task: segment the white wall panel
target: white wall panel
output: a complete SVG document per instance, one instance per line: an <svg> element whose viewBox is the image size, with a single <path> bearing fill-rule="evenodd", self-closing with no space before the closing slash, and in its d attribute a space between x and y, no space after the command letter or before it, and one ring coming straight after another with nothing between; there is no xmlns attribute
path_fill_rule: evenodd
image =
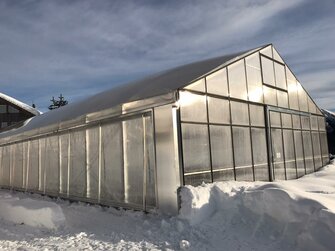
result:
<svg viewBox="0 0 335 251"><path fill-rule="evenodd" d="M84 129L79 131L74 131L70 133L70 145L71 143L70 152L70 163L69 192L70 196L81 197L85 197L86 195L86 141L85 143L86 133Z"/></svg>

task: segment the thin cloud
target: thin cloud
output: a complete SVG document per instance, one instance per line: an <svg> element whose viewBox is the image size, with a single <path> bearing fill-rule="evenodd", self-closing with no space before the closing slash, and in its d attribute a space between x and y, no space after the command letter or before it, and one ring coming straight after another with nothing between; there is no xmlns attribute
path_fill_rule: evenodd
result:
<svg viewBox="0 0 335 251"><path fill-rule="evenodd" d="M46 107L51 96L62 93L72 101L148 74L181 64L255 47L270 42L274 43L303 84L320 105L326 108L335 107L335 103L329 99L323 100L315 83L321 88L333 86L334 67L330 52L334 50L334 3L326 0L313 9L314 1L284 1L270 0L248 1L220 1L172 1L161 3L150 1L140 3L133 1L0 1L0 71L2 91L30 103L32 99L40 107ZM300 15L305 12L313 14L308 16Z"/></svg>

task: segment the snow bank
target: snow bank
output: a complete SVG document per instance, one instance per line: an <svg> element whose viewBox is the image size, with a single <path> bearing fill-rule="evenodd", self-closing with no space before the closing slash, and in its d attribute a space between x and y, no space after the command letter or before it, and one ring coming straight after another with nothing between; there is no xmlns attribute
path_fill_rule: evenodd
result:
<svg viewBox="0 0 335 251"><path fill-rule="evenodd" d="M23 224L35 227L42 227L50 229L56 229L64 224L65 220L62 210L56 203L49 201L38 200L29 198L22 198L22 199L15 195L4 192L0 192L0 218L17 224Z"/></svg>
<svg viewBox="0 0 335 251"><path fill-rule="evenodd" d="M334 250L335 244L335 165L330 165L320 171L297 180L276 182L221 182L194 187L189 186L182 189L181 194L182 204L179 216L172 217L152 213L148 214L126 210L119 210L81 203L72 203L60 199L56 201L44 196L27 194L18 192L0 190L0 250L136 250L233 250L246 251L255 250L260 251L307 250ZM51 229L45 232L45 227Z"/></svg>
<svg viewBox="0 0 335 251"><path fill-rule="evenodd" d="M302 250L332 250L335 246L335 171L334 166L329 166L318 172L304 177L298 180L274 182L273 183L257 182L253 183L247 182L220 182L212 184L208 184L197 187L188 186L182 189L181 194L182 208L181 206L180 217L187 220L194 228L204 224L211 225L213 229L218 229L231 226L239 217L242 223L252 223L253 225L249 227L250 235L256 235L261 230L267 229L267 232L271 234L270 239L283 239L295 249Z"/></svg>

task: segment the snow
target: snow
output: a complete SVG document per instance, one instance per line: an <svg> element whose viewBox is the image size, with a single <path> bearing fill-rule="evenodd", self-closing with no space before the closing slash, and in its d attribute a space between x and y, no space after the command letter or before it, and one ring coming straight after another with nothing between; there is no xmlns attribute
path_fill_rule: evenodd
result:
<svg viewBox="0 0 335 251"><path fill-rule="evenodd" d="M62 209L56 203L47 201L43 201L29 198L20 198L11 194L1 191L0 194L0 218L5 219L14 223L19 224L25 224L34 227L43 227L51 229L55 229L59 227L64 224L65 218L63 214Z"/></svg>
<svg viewBox="0 0 335 251"><path fill-rule="evenodd" d="M330 164L319 171L296 180L272 182L219 182L195 187L187 186L181 189L181 198L182 204L179 216L170 216L162 215L157 212L146 213L127 210L109 208L73 202L20 192L0 190L0 249L38 250L42 249L63 250L84 250L203 250L333 250L335 245L335 164Z"/></svg>
<svg viewBox="0 0 335 251"><path fill-rule="evenodd" d="M0 98L1 98L11 103L16 105L21 108L35 115L39 115L43 113L42 112L16 99L5 94L0 92Z"/></svg>

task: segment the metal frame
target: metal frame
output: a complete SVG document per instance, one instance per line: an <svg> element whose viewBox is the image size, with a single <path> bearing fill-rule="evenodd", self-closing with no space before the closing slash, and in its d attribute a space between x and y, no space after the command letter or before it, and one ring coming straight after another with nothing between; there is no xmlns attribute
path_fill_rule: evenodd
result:
<svg viewBox="0 0 335 251"><path fill-rule="evenodd" d="M71 195L69 187L70 183L70 176L71 162L70 158L71 154L71 132L82 131L87 135L87 129L97 126L99 129L99 135L101 132L101 125L118 121L122 121L134 118L141 118L145 119L148 115L151 117L150 121L152 128L152 133L154 133L155 124L154 126L153 109L147 109L147 110L130 114L116 118L106 119L97 123L86 125L69 129L66 129L48 134L35 137L5 144L0 147L2 152L3 147L8 147L12 148L14 145L21 144L27 143L26 153L22 151L23 154L28 154L27 161L27 170L23 169L26 173L26 179L25 186L19 187L14 186L13 181L14 170L13 167L13 155L9 160L10 183L8 188L16 190L32 192L70 199L76 201L83 201L105 205L121 206L127 208L133 208L143 210L151 209L151 207L147 207L145 199L143 200L143 204L140 208L136 205L114 201L112 202L108 201L108 202L101 200L100 195L98 200L87 198L87 184L85 184L85 195L82 197ZM60 139L60 135L68 135L68 144L67 169L68 173L67 178L67 190L65 194L61 192L61 174L59 177L59 181L58 192L46 192L46 179L47 171L42 163L41 154L42 149L41 144L41 140L44 140L49 137L53 136L57 136L58 140L58 146L59 152L62 148L62 144L59 143ZM38 148L38 173L37 171L38 179L37 181L38 185L38 190L30 189L28 187L28 183L30 171L29 169L30 165L29 163L30 143L32 140L36 140ZM156 165L156 154L154 153L153 167L155 179L155 190L156 202L157 200ZM86 149L87 143L87 136L85 139L85 161L86 165L85 170L85 181L87 182L88 173L87 172L87 157L88 149ZM144 162L144 168L148 168L148 161L145 157ZM61 161L58 162L58 172L61 173ZM143 185L145 188L143 192L144 197L146 193L146 183L144 180ZM101 175L101 159L99 160L99 175ZM153 146L155 150L155 137L153 134ZM101 140L99 140L99 150L101 150ZM99 184L99 192L101 195L101 187ZM101 152L99 151L99 158L101 158ZM61 158L61 151L59 153L59 158ZM146 135L146 130L142 132ZM143 142L146 145L145 138ZM145 145L144 149L148 149ZM144 176L145 179L146 172ZM101 138L100 134L99 138Z"/></svg>
<svg viewBox="0 0 335 251"><path fill-rule="evenodd" d="M266 142L268 150L267 154L269 170L269 180L275 180L274 173L271 137L271 129L269 112L274 111L307 116L316 115L316 116L321 116L318 114L302 111L300 109L300 102L298 92L297 93L297 98L298 110L294 110L290 108L290 99L287 88L287 79L286 64L281 62L262 53L261 49L253 53L258 53L260 65L260 71L262 82L262 86L266 86L278 91L281 91L287 93L287 108L282 107L278 107L278 96L276 91L276 99L277 107L264 103L264 90L263 93L263 103L255 102L231 97L219 95L207 92L207 81L205 81L205 92L187 89L185 91L207 97L206 98L207 122L197 122L184 120L180 119L180 128L182 123L195 124L200 124L207 125L208 131L208 136L210 157L210 170L194 173L206 173L210 172L212 180L213 182L213 169L211 149L211 143L209 125L223 125L230 126L233 151L234 175L235 181L236 179L235 160L233 136L233 127L231 113L231 105L230 101L235 101L248 104L249 120L249 125L237 125L243 127L249 127L251 150L253 177L255 180L255 173L253 155L253 146L252 141L251 128L250 117L250 108L249 104L263 105L265 114L264 116L265 120ZM210 123L208 116L208 97L223 99L229 101L230 123ZM275 83L275 86L264 83L263 77L262 57L272 60ZM285 82L286 89L277 87L276 80L276 76L274 64L277 63L284 66ZM216 71L226 68L238 60L243 60L246 79L246 85L247 93L249 93L247 73L246 70L246 58L249 54L230 63L223 66L216 70L205 75L205 77ZM285 179L287 179L286 161L285 152L285 144L284 146L282 119L280 115L281 131L281 137L283 144L282 148L283 153L284 171ZM294 157L296 173L296 177L298 177L296 152L295 145L295 139L293 139L294 145ZM228 93L230 93L229 76L229 71L226 69ZM274 48L271 43L270 45L272 56ZM289 129L294 133L295 129L293 127ZM192 173L185 174L183 170L183 175L191 175ZM181 148L180 154L183 156L183 152ZM305 157L304 158L304 165L306 170ZM179 135L181 141L181 128ZM184 163L182 160L182 170ZM303 155L305 156L304 149L303 149ZM182 88L178 91L184 91ZM303 89L307 94L309 96L305 89ZM299 131L303 131L302 127ZM180 110L179 112L179 119L180 117ZM264 128L263 126L258 128ZM313 152L313 157L314 155L314 149ZM314 157L313 158L313 164L314 162Z"/></svg>
<svg viewBox="0 0 335 251"><path fill-rule="evenodd" d="M188 124L192 124L203 125L207 126L208 134L210 138L210 133L209 127L212 125L225 126L230 126L231 135L231 139L233 159L233 167L232 167L234 174L234 178L236 181L236 169L235 154L234 145L233 128L236 127L248 128L249 130L250 143L251 155L251 165L250 165L252 172L252 179L255 180L255 175L253 153L254 152L253 147L252 134L251 129L254 128L264 129L266 135L266 127L265 129L266 121L264 126L257 126L251 125L250 110L250 105L256 105L262 107L265 105L259 103L241 100L234 98L221 96L213 94L189 90L180 90L207 97L206 98L206 102L207 120L206 122L197 122L184 120L180 118L179 128L183 123ZM211 97L229 101L229 107L230 123L217 123L209 122L208 105L208 97ZM232 115L231 101L243 103L247 105L248 113L248 125L234 124L232 122L232 118L231 113ZM211 160L212 156L210 157L210 170L185 173L184 168L184 161L182 162L183 176L187 176L195 174L201 174L210 173L212 182L213 182L214 175L213 165ZM182 133L180 128L180 139L181 149L180 153L183 157L182 140ZM212 147L210 143L210 139L209 139L209 150L210 156ZM231 168L225 168L222 170L228 170ZM229 78L228 80L228 89L229 87ZM180 115L180 108L179 110L179 117ZM185 185L185 180L183 180L183 181Z"/></svg>
<svg viewBox="0 0 335 251"><path fill-rule="evenodd" d="M167 94L119 105L105 110L81 116L71 120L0 139L0 151L3 152L4 147L12 148L14 144L27 144L27 168L22 170L27 173L22 187L27 191L33 191L28 186L30 170L30 150L32 140L37 140L38 152L41 153L41 139L52 136L58 136L59 162L59 190L57 196L75 200L85 201L105 205L119 206L143 210L147 210L146 197L146 185L143 181L143 205L135 205L101 200L101 186L103 151L101 125L125 120L135 117L142 117L144 130L143 137L145 138L146 134L144 116L150 113L153 138L154 154L153 158L155 186L156 205L163 205L166 199L161 197L160 182L165 173L163 172L164 166L158 160L164 154L161 147L165 142L160 141L163 136L158 134L156 120L156 108L163 106L171 112L169 116L170 122L169 140L168 144L171 151L170 157L173 164L173 170L169 170L169 174L174 176L173 186L169 187L165 184L172 202L175 211L178 199L177 191L179 187L185 184L185 178L182 133L182 123L207 125L209 150L210 170L196 173L210 173L212 183L214 179L212 152L212 141L210 131L210 125L228 126L230 128L231 138L233 170L234 179L238 178L236 172L236 161L233 130L235 126L249 129L250 139L252 177L255 181L255 168L254 149L252 135L252 128L259 128L264 129L267 149L267 157L270 180L275 180L274 173L271 134L270 111L275 111L306 116L317 115L319 109L304 88L303 89L307 94L307 101L311 100L316 108L315 113L300 111L300 100L297 92L298 111L289 108L274 107L264 103L264 91L262 95L263 101L259 102L249 101L249 89L246 62L246 58L253 54L258 53L262 87L267 86L276 90L276 101L278 106L278 98L277 91L282 91L288 93L287 86L287 65L263 54L259 51L269 46L273 55L274 47L270 44L244 54L240 57L232 59L218 67L189 83L191 84L205 77L205 92L188 90L186 91L200 95L205 95L206 99L205 103L207 115L206 122L183 121L181 117L181 110L178 106L179 93L183 89L178 89ZM71 165L70 160L71 146L71 133L80 130L86 130L97 126L99 134L99 156L98 165L99 171L98 200L70 195L70 171ZM244 64L244 71L246 79L246 86L247 96L246 100L231 97L208 93L206 76L233 64L241 59ZM286 90L275 86L265 84L263 78L262 56L269 59L274 63L285 66ZM229 101L229 109L230 123L210 123L209 118L209 107L208 103L209 97ZM232 124L232 101L248 104L248 125ZM264 126L251 126L250 105L262 106L264 110ZM61 187L61 168L62 164L61 150L67 150L68 157L67 170L67 190L65 194ZM45 169L42 177L42 171L41 154L38 156L38 191L32 192L45 193L46 184L45 175L47 175ZM86 134L85 143L86 182L85 189L87 195L88 144ZM285 148L283 138L283 126L282 119L280 116L281 126L281 135L283 143L283 154L285 175L286 177ZM13 187L13 175L12 164L9 163L9 187ZM143 158L144 181L149 162L148 158ZM62 149L61 135L66 135L67 149ZM228 94L230 92L229 71L226 70ZM311 130L309 129L312 144L313 162L315 168L314 151ZM297 172L297 157L296 150L294 147L294 153ZM144 138L143 147L146 153L147 142ZM305 151L303 147L304 165L306 169ZM299 130L303 141L302 131L307 131L300 128ZM1 153L0 163L4 160ZM320 127L317 131L320 139ZM321 160L323 161L323 154L321 150ZM322 150L321 140L318 141ZM41 181L44 177L43 188ZM296 130L292 126L292 133ZM13 162L12 158L9 158L9 162ZM221 170L232 170L230 168ZM171 199L174 195L177 198ZM290 98L287 93L289 103ZM3 167L0 172L3 173Z"/></svg>
<svg viewBox="0 0 335 251"><path fill-rule="evenodd" d="M209 118L209 107L208 96L206 95L206 111L207 127L208 135L209 153L209 159L210 165L211 179L212 183L214 181L213 176L213 171L212 154L212 149L210 129ZM207 93L207 81L205 77L205 93ZM228 84L229 83L228 81L230 80L227 80Z"/></svg>
<svg viewBox="0 0 335 251"><path fill-rule="evenodd" d="M278 107L267 106L267 110L266 112L268 117L270 118L270 111L278 112L281 113L285 113L293 115L299 115L300 129L295 129L292 124L292 128L286 128L293 131L299 131L301 132L302 142L304 142L304 139L302 135L302 132L306 131L310 133L311 142L313 157L312 157L314 169L314 171L316 171L315 166L315 156L312 136L312 132L318 132L320 139L320 133L324 131L321 131L319 125L317 130L311 128L310 122L309 118L309 129L303 129L302 127L301 116L307 116L305 117L311 118L311 116L323 117L324 116L316 115L304 112L299 112L294 110L278 108ZM304 147L302 147L302 150L304 158L305 174L307 173L306 164L306 157ZM296 165L296 170L297 176L298 178L296 149L294 148L295 161ZM269 138L271 143L271 132L270 128L272 128L270 121L269 122ZM281 127L274 127L281 129L283 135L283 129L284 129L282 121L281 121ZM269 167L273 169L273 160L272 158L272 163L269 163ZM286 162L285 153L284 155L284 163ZM321 140L319 140L320 148L321 150ZM283 149L284 147L285 148L284 144L284 140L282 138L283 142ZM282 120L282 116L280 116L280 119ZM293 137L294 143L295 145L295 140ZM322 151L321 153L321 160L322 158ZM286 167L285 169L285 176L286 174ZM273 153L271 156L273 157ZM282 150L285 151L284 149Z"/></svg>

